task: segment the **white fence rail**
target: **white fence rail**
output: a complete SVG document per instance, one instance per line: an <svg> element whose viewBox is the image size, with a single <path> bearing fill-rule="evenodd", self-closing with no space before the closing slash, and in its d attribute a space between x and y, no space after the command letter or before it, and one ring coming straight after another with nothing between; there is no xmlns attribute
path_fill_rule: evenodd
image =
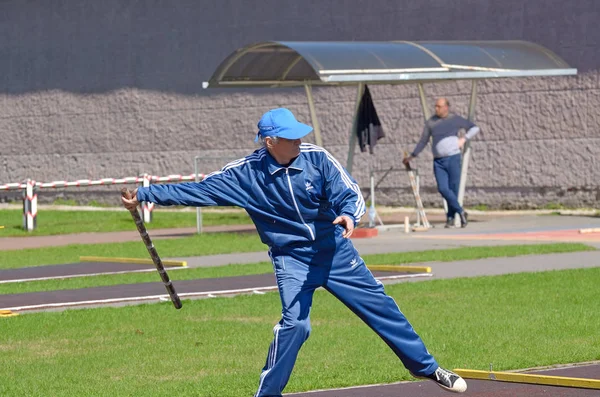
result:
<svg viewBox="0 0 600 397"><path fill-rule="evenodd" d="M113 178L105 178L94 180L85 179L73 181L63 181L39 182L29 179L23 182L3 184L0 185L0 191L23 190L23 228L28 231L33 231L37 226L37 191L40 189L47 189L77 187L104 186L123 184L140 184L143 186L148 186L152 183L198 181L204 179L205 174L194 173L196 174L182 175L157 176L146 174L135 177ZM151 222L154 204L145 202L141 204L143 220L148 223Z"/></svg>
<svg viewBox="0 0 600 397"><path fill-rule="evenodd" d="M146 177L153 183L160 182L172 182L191 181L195 180L196 174L191 174L189 175L170 175L162 177L158 176L144 175L136 177L114 178L104 178L96 180L83 179L69 182L65 181L39 182L33 181L34 188L38 189L47 188L84 187L89 186L95 186L121 184L141 184ZM27 181L20 183L11 183L0 185L0 190L19 190L26 189L27 185ZM204 178L204 174L198 174L200 178Z"/></svg>

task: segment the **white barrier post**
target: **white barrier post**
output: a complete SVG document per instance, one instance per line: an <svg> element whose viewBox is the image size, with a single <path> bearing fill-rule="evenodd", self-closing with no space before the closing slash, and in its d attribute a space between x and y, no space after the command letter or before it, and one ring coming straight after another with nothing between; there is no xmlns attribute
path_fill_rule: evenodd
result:
<svg viewBox="0 0 600 397"><path fill-rule="evenodd" d="M146 223L150 223L152 219L152 211L154 207L154 203L147 202L143 202L142 205L142 218L145 224ZM143 174L142 186L145 187L149 187L151 182L151 176L147 174Z"/></svg>
<svg viewBox="0 0 600 397"><path fill-rule="evenodd" d="M413 171L415 172L416 188L417 193L420 195L420 177L418 172L418 168ZM425 226L422 225L421 214L420 212L417 208L416 215L416 222L417 226Z"/></svg>
<svg viewBox="0 0 600 397"><path fill-rule="evenodd" d="M370 177L370 196L371 202L368 214L369 220L369 228L373 228L376 226L375 223L376 214L375 201L374 173L371 170Z"/></svg>
<svg viewBox="0 0 600 397"><path fill-rule="evenodd" d="M26 184L23 196L23 228L28 231L32 231L36 229L37 223L37 195L35 191L35 180L27 179L25 183Z"/></svg>
<svg viewBox="0 0 600 397"><path fill-rule="evenodd" d="M196 216L197 234L202 234L202 214L201 207L196 207ZM195 156L194 159L194 179L197 184L200 180L198 172L198 159L202 156Z"/></svg>

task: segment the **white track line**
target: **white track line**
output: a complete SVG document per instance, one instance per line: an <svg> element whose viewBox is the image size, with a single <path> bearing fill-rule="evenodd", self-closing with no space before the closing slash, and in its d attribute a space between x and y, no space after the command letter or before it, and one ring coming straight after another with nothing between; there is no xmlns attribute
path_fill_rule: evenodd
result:
<svg viewBox="0 0 600 397"><path fill-rule="evenodd" d="M154 269L143 269L122 271L93 273L85 274L67 275L47 277L34 278L18 279L4 280L0 280L0 284L13 283L35 281L42 281L58 279L63 279L93 276L111 275L118 274L136 273L149 272L155 272L158 270ZM174 267L172 268L168 268L168 271L185 269L187 267Z"/></svg>
<svg viewBox="0 0 600 397"><path fill-rule="evenodd" d="M22 311L70 307L89 305L135 302L150 301L154 300L161 301L169 300L168 294L162 294L160 295L154 295L134 297L128 297L83 301L79 301L56 303L48 303L33 305L10 307L2 307L0 310ZM216 297L220 295L236 295L248 293L260 294L269 291L273 291L277 290L277 286L268 286L266 287L258 287L239 289L212 291L182 293L178 294L180 298L205 297ZM385 276L377 278L380 280L386 280L421 277L431 277L432 273L417 273L417 274Z"/></svg>
<svg viewBox="0 0 600 397"><path fill-rule="evenodd" d="M20 311L51 308L71 307L76 306L99 304L122 303L129 302L158 300L159 301L167 301L170 299L168 294L154 295L134 297L129 297L105 299L98 300L80 301L57 303L51 303L35 305L13 307L7 308L1 308L0 310L5 310ZM252 293L256 291L260 291L277 290L276 286L266 287L227 290L186 293L178 294L180 298L191 297L199 297L203 296L210 297L215 297L218 295Z"/></svg>
<svg viewBox="0 0 600 397"><path fill-rule="evenodd" d="M387 383L383 384L379 384L363 385L339 388L327 389L323 389L307 391L303 392L289 393L284 394L284 396L291 396L303 394L318 393L333 391L351 390L356 389L363 389L375 387L387 386L391 386L401 384L412 383L416 383L413 381L399 381L401 382Z"/></svg>

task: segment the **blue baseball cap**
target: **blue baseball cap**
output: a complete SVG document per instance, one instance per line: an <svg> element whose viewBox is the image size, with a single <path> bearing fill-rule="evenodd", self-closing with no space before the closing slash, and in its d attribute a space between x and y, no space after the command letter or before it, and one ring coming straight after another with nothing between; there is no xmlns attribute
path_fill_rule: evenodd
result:
<svg viewBox="0 0 600 397"><path fill-rule="evenodd" d="M259 137L279 137L287 139L299 139L310 133L313 129L311 126L298 122L291 111L285 108L277 108L268 111L263 115L258 123L258 132L254 142L258 142Z"/></svg>

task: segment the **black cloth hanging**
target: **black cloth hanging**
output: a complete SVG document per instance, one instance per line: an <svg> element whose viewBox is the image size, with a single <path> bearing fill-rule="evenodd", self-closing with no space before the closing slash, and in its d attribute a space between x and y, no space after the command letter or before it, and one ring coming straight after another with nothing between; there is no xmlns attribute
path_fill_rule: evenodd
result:
<svg viewBox="0 0 600 397"><path fill-rule="evenodd" d="M385 136L384 132L375 108L367 85L365 85L364 91L359 105L357 117L357 127L356 131L358 136L359 145L361 152L366 153L368 144L370 154L374 154L374 147L377 143L377 141Z"/></svg>

